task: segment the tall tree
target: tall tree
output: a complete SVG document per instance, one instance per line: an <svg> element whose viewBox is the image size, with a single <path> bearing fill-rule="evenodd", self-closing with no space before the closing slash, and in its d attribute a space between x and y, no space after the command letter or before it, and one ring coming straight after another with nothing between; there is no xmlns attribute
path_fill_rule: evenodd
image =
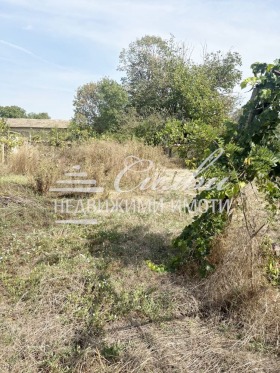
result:
<svg viewBox="0 0 280 373"><path fill-rule="evenodd" d="M129 95L132 104L140 114L145 116L153 112L162 112L165 116L179 119L184 121L188 120L205 118L216 117L222 117L232 109L232 102L229 98L233 88L242 76L238 68L241 63L240 56L234 52L229 52L224 55L220 52L205 54L203 64L196 64L191 61L185 43L176 43L173 37L167 40L154 36L145 36L130 44L121 52L119 70L125 73L122 82Z"/></svg>
<svg viewBox="0 0 280 373"><path fill-rule="evenodd" d="M171 98L174 97L174 73L177 67L185 63L186 55L186 51L184 45L176 45L173 36L168 41L156 36L145 36L129 44L128 49L123 49L120 55L120 59L119 70L125 72L125 76L121 79L129 95L132 104L140 114L149 114L153 111L165 111L169 114L174 111Z"/></svg>
<svg viewBox="0 0 280 373"><path fill-rule="evenodd" d="M218 52L205 53L203 59L203 63L198 66L205 71L210 78L212 83L212 87L219 90L223 92L230 93L237 83L238 84L242 77L242 74L239 68L242 64L241 56L236 52L229 51L224 54L220 51L216 51Z"/></svg>
<svg viewBox="0 0 280 373"><path fill-rule="evenodd" d="M114 132L120 128L122 124L122 119L126 108L128 104L128 97L126 92L122 86L112 79L104 78L95 83L93 82L86 84L78 88L76 96L74 100L74 121L81 127L87 127L89 126L98 133L102 133L108 131Z"/></svg>

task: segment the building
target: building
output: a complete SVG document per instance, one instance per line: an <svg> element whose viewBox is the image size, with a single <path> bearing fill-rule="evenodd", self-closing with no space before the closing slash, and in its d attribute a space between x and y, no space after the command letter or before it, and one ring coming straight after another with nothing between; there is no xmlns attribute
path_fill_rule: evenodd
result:
<svg viewBox="0 0 280 373"><path fill-rule="evenodd" d="M68 130L67 129L71 121L64 120L42 119L17 118L7 118L6 121L12 132L21 134L30 138L37 134L47 133L53 129L57 129L60 131Z"/></svg>

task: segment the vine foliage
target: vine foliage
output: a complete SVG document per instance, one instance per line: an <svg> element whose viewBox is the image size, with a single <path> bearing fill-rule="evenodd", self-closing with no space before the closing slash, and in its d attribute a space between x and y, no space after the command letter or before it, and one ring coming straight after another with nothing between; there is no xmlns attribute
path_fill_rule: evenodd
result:
<svg viewBox="0 0 280 373"><path fill-rule="evenodd" d="M210 154L218 148L224 149L224 153L214 165L206 170L202 176L206 179L213 178L221 179L228 176L227 182L222 190L215 188L210 191L205 188L198 194L197 199L232 199L232 207L236 206L234 202L239 195L242 188L254 180L259 190L264 193L273 212L277 212L277 202L280 196L279 186L280 166L280 60L276 60L274 64L256 63L252 65L253 76L244 80L241 84L241 88L251 87L252 93L251 98L243 108L243 112L238 123L229 122L225 123L225 130L215 138L214 137L203 155ZM177 268L187 263L193 262L199 267L201 274L206 275L214 269L208 258L215 238L222 232L229 223L231 214L224 213L218 214L209 209L209 210L194 218L193 222L184 229L180 236L175 239L174 244L176 254L173 258L171 265Z"/></svg>

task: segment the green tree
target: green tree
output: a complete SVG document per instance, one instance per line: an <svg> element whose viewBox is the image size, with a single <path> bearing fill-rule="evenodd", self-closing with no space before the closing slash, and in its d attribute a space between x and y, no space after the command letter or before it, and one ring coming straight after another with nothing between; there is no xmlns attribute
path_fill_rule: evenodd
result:
<svg viewBox="0 0 280 373"><path fill-rule="evenodd" d="M186 149L192 147L194 142L201 145L193 152L193 157L198 158L204 156L205 143L208 137L208 145L221 134L224 129L224 124L234 110L236 99L232 89L239 82L241 75L239 68L242 60L237 52L228 52L223 55L220 51L213 53L205 53L203 63L197 64L189 59L188 50L183 43L176 43L174 37L166 40L156 36L145 36L129 44L128 49L123 49L120 55L120 61L119 70L126 74L122 79L123 84L128 93L131 105L144 120L140 125L136 133L148 143L161 144L168 147L177 142L184 145L185 151L180 152L181 157L191 153ZM200 132L205 134L204 141L201 141Z"/></svg>
<svg viewBox="0 0 280 373"><path fill-rule="evenodd" d="M176 109L174 87L174 73L177 67L185 63L186 55L187 52L184 45L176 45L173 36L169 40L165 40L160 37L147 35L129 44L128 49L123 49L120 55L120 62L118 70L123 71L126 75L122 78L122 82L129 95L132 104L141 115L149 115L155 111L164 111L168 115L173 114Z"/></svg>
<svg viewBox="0 0 280 373"><path fill-rule="evenodd" d="M230 93L235 86L241 81L242 74L238 67L242 65L242 61L240 55L236 52L228 51L225 55L220 51L216 51L218 52L204 53L203 63L198 66L205 71L210 78L214 89L218 89Z"/></svg>
<svg viewBox="0 0 280 373"><path fill-rule="evenodd" d="M32 112L27 114L25 109L22 108L14 105L15 106L0 106L0 118L22 118L41 119L50 119L50 117L47 112L37 113Z"/></svg>
<svg viewBox="0 0 280 373"><path fill-rule="evenodd" d="M173 92L168 103L169 107L164 111L157 111L155 108L153 115L162 118L156 121L147 120L151 115L145 117L137 133L142 137L150 144L161 144L165 146L170 147L175 144L180 144L179 152L182 157L187 157L191 156L194 161L198 161L205 156L205 151L223 132L232 108L228 95L224 95L217 87L213 87L212 77L207 71L199 65L191 64L188 65L178 64L172 75L173 82L172 86ZM148 128L149 124L155 128ZM155 136L151 136L153 132Z"/></svg>
<svg viewBox="0 0 280 373"><path fill-rule="evenodd" d="M182 68L177 70L174 81L174 86L177 92L177 108L179 115L179 119L186 121L196 121L198 120L215 127L219 127L227 117L229 108L222 95L212 85L212 79L206 72L206 71L195 65L185 66Z"/></svg>
<svg viewBox="0 0 280 373"><path fill-rule="evenodd" d="M224 55L220 52L205 54L203 64L195 64L190 60L186 46L182 43L176 43L174 37L166 40L156 36L145 36L128 45L128 49L123 49L120 55L119 70L125 73L122 82L129 95L130 101L140 114L146 116L154 112L161 112L163 116L186 120L206 118L208 123L215 113L216 120L231 110L229 97L232 93L232 89L241 78L241 74L237 67L241 64L240 56L234 52L229 52Z"/></svg>
<svg viewBox="0 0 280 373"><path fill-rule="evenodd" d="M94 84L94 82L86 84L78 88L76 96L74 100L74 122L81 128L85 128L89 126L98 133L102 133L108 131L114 132L120 129L125 111L128 104L128 97L126 92L122 86L112 79L104 78Z"/></svg>
<svg viewBox="0 0 280 373"><path fill-rule="evenodd" d="M38 113L30 112L32 113L28 113L27 116L28 118L33 119L51 119L49 115L47 114L49 113L44 112Z"/></svg>
<svg viewBox="0 0 280 373"><path fill-rule="evenodd" d="M0 118L26 118L26 111L18 106L0 106Z"/></svg>
<svg viewBox="0 0 280 373"><path fill-rule="evenodd" d="M236 115L236 109L238 101L238 96L233 94L233 90L235 86L239 83L242 77L242 73L239 68L243 64L240 56L237 52L229 51L224 54L220 51L216 51L218 52L205 53L202 64L198 65L198 68L202 70L207 76L210 82L212 90L219 92L221 100L223 101L223 104L232 118Z"/></svg>

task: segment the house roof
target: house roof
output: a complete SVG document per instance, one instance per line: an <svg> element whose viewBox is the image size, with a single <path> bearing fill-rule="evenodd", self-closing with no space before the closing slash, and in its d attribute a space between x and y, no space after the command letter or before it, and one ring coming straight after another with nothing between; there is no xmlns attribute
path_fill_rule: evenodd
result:
<svg viewBox="0 0 280 373"><path fill-rule="evenodd" d="M39 119L17 118L7 118L6 121L10 128L25 128L44 129L59 128L61 129L69 127L70 121L64 120L43 119Z"/></svg>

